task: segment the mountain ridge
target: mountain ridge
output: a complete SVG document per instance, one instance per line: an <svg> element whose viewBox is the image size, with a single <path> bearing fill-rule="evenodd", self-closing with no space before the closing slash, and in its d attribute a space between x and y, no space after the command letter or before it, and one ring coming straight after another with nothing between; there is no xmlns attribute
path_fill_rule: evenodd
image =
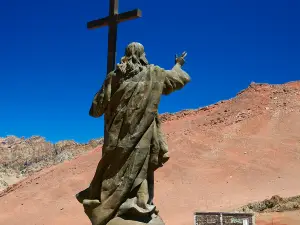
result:
<svg viewBox="0 0 300 225"><path fill-rule="evenodd" d="M194 211L231 211L246 205L250 202L258 202L278 194L283 198L299 195L300 180L294 178L299 176L300 162L300 82L296 81L280 85L258 84L253 83L247 88L238 93L236 97L194 110L185 110L173 114L167 113L160 115L162 126L169 148L171 159L155 174L155 201L166 224L181 225L191 224L193 220L192 215ZM101 156L101 144L96 149L87 151L70 160L42 170L28 177L0 194L0 205L3 209L0 213L0 224L14 225L21 220L28 224L61 225L68 224L81 225L89 223L82 210L81 205L77 203L74 194L88 186ZM300 210L278 215L277 213L275 218L280 218L280 224L299 225ZM257 225L271 224L270 217L276 215L272 213L262 220L262 215L258 215ZM17 213L19 218L14 218ZM26 214L23 207L26 207Z"/></svg>

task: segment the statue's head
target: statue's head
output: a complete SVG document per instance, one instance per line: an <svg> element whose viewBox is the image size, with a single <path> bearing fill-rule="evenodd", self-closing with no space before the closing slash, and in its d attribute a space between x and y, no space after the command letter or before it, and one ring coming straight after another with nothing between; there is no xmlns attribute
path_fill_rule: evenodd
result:
<svg viewBox="0 0 300 225"><path fill-rule="evenodd" d="M133 58L137 61L138 61L143 65L148 65L148 61L145 54L144 47L143 45L137 42L131 42L126 48L125 53L125 57L129 58Z"/></svg>
<svg viewBox="0 0 300 225"><path fill-rule="evenodd" d="M117 69L123 73L123 74L127 73L131 73L132 71L136 72L142 70L142 67L144 67L149 64L145 54L144 47L142 44L135 42L131 42L126 48L124 57L121 58L121 63L117 65Z"/></svg>

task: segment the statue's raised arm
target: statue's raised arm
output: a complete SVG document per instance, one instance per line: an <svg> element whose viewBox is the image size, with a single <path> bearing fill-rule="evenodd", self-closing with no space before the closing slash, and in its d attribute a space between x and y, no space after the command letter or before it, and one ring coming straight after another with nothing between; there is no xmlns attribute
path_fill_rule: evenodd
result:
<svg viewBox="0 0 300 225"><path fill-rule="evenodd" d="M183 64L184 66L185 61L184 59L187 54L185 51L180 57L178 57L176 56L175 62L175 66L171 69L173 70L166 70L165 73L165 77L163 90L163 94L166 95L167 95L177 90L179 90L185 86L189 81L190 83L190 77L182 68Z"/></svg>

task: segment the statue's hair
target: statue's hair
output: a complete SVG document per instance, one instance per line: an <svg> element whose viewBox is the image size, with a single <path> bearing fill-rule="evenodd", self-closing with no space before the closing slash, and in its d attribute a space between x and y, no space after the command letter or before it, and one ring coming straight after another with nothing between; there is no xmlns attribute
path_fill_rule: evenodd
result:
<svg viewBox="0 0 300 225"><path fill-rule="evenodd" d="M136 57L140 57L145 52L144 50L144 46L141 44L137 42L133 42L129 44L126 48L125 52L125 56L129 57L135 55Z"/></svg>
<svg viewBox="0 0 300 225"><path fill-rule="evenodd" d="M121 58L121 63L117 65L117 68L123 73L134 71L141 70L143 66L145 66L149 64L145 56L144 46L141 44L137 42L132 42L126 47L125 52L125 56Z"/></svg>

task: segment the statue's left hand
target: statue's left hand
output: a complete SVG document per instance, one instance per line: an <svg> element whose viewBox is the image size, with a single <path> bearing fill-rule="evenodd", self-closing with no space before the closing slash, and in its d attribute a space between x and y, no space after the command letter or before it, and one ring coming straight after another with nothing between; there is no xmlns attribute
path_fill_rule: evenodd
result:
<svg viewBox="0 0 300 225"><path fill-rule="evenodd" d="M181 56L179 58L176 53L175 58L175 64L180 64L178 65L183 66L185 62L185 58L187 54L186 52L183 52Z"/></svg>

